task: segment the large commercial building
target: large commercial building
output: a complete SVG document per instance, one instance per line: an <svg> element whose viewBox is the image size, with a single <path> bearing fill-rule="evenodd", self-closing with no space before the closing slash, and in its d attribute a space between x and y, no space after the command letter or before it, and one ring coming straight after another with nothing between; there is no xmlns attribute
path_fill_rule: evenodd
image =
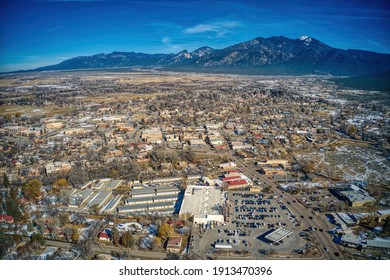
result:
<svg viewBox="0 0 390 280"><path fill-rule="evenodd" d="M364 250L369 249L373 250L386 251L390 251L390 241L388 240L365 240L353 235L343 235L340 241L340 244L347 247L351 247L355 248L359 250Z"/></svg>
<svg viewBox="0 0 390 280"><path fill-rule="evenodd" d="M222 189L218 187L206 186L187 186L180 211L180 215L189 214L193 216L195 224L202 224L213 223L220 224L224 223L224 216L222 210L226 200L227 194L226 192L222 191Z"/></svg>
<svg viewBox="0 0 390 280"><path fill-rule="evenodd" d="M358 207L363 206L369 204L373 204L375 203L375 199L369 195L366 191L354 185L350 184L347 185L339 186L331 188L330 189L336 196L348 202L348 204L352 207Z"/></svg>
<svg viewBox="0 0 390 280"><path fill-rule="evenodd" d="M125 200L123 205L117 207L118 213L125 214L133 214L152 213L167 214L171 214L175 212L175 207L178 197L180 191L178 187L172 186L161 186L163 187L147 188L145 187L133 189L131 193L131 197Z"/></svg>

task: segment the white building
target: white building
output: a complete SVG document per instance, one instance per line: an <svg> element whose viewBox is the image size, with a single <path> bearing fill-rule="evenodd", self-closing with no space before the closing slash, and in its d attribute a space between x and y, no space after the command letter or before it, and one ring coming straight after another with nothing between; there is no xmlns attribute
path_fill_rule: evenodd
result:
<svg viewBox="0 0 390 280"><path fill-rule="evenodd" d="M208 186L188 186L186 189L181 207L179 214L189 214L193 215L195 224L202 224L213 223L222 224L224 221L224 217L222 211L222 209L226 201L226 193L221 188Z"/></svg>

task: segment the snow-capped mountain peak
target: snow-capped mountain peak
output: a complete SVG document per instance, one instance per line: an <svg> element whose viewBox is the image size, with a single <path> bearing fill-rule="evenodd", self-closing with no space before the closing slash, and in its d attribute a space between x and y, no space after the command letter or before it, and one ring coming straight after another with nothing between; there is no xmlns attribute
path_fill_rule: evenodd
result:
<svg viewBox="0 0 390 280"><path fill-rule="evenodd" d="M302 41L312 41L312 38L308 36L300 36L298 39Z"/></svg>
<svg viewBox="0 0 390 280"><path fill-rule="evenodd" d="M303 41L303 44L307 46L314 40L310 37L308 36L300 36L298 39L301 41Z"/></svg>

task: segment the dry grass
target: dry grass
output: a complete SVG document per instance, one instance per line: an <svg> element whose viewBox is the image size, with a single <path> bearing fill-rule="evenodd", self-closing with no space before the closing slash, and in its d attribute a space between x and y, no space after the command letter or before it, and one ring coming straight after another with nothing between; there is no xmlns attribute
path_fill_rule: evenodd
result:
<svg viewBox="0 0 390 280"><path fill-rule="evenodd" d="M157 96L167 94L165 93L149 93L145 94L127 93L108 93L110 94L106 94L103 96L98 96L88 97L81 99L82 101L87 102L96 102L100 103L117 102L124 102L132 100L147 99L149 99Z"/></svg>
<svg viewBox="0 0 390 280"><path fill-rule="evenodd" d="M40 110L46 111L42 109L44 108L40 108L32 106L26 106L16 105L7 104L3 105L0 105L0 115L9 115L9 114L13 115L18 112L22 113L20 114L37 115L42 114L42 112L43 111L39 112L40 111L34 112L34 110Z"/></svg>

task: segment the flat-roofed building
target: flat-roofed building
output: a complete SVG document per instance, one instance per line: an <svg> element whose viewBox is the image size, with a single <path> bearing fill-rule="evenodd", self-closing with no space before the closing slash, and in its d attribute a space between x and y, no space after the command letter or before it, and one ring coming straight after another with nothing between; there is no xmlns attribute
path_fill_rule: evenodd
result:
<svg viewBox="0 0 390 280"><path fill-rule="evenodd" d="M355 226L357 223L358 222L351 217L351 216L346 213L342 212L340 212L336 214L338 215L337 216L348 226Z"/></svg>
<svg viewBox="0 0 390 280"><path fill-rule="evenodd" d="M189 175L187 176L187 180L200 180L202 178L202 174L192 174L194 175Z"/></svg>
<svg viewBox="0 0 390 280"><path fill-rule="evenodd" d="M236 163L234 162L229 162L227 163L223 163L219 165L220 168L224 170L236 169L237 167Z"/></svg>
<svg viewBox="0 0 390 280"><path fill-rule="evenodd" d="M273 160L269 160L257 162L256 165L263 167L273 167L282 166L284 168L289 167L289 161L287 160L280 159L277 159Z"/></svg>
<svg viewBox="0 0 390 280"><path fill-rule="evenodd" d="M148 204L149 203L165 202L170 201L174 202L177 201L178 197L178 195L176 194L172 194L170 195L151 196L143 197L135 197L129 198L124 201L125 205Z"/></svg>
<svg viewBox="0 0 390 280"><path fill-rule="evenodd" d="M201 139L190 139L188 140L190 145L196 147L206 146L205 145L207 144Z"/></svg>
<svg viewBox="0 0 390 280"><path fill-rule="evenodd" d="M371 240L362 239L352 234L348 234L350 235L343 235L340 241L340 244L347 247L351 247L355 248L359 250L364 250L368 249L375 250L383 251L387 252L390 251L390 241L388 240L383 239Z"/></svg>
<svg viewBox="0 0 390 280"><path fill-rule="evenodd" d="M215 223L220 224L224 222L224 217L222 211L222 209L226 201L226 193L221 188L208 186L193 186L189 185L186 189L180 211L180 215L189 214L193 216L195 224L205 224L211 222Z"/></svg>
<svg viewBox="0 0 390 280"><path fill-rule="evenodd" d="M110 197L112 193L112 191L110 190L100 190L97 195L91 199L91 200L87 205L88 207L92 207L93 205L97 205L97 207L101 207Z"/></svg>
<svg viewBox="0 0 390 280"><path fill-rule="evenodd" d="M130 205L118 206L117 209L118 213L122 214L125 213L142 213L159 212L164 211L172 214L174 212L175 208L175 202L169 201L167 202L162 202L146 204L140 204Z"/></svg>
<svg viewBox="0 0 390 280"><path fill-rule="evenodd" d="M174 194L178 194L180 190L177 187L173 186L164 186L160 187L137 189L133 189L131 193L131 197L136 198L134 197L139 197L158 196L162 196Z"/></svg>
<svg viewBox="0 0 390 280"><path fill-rule="evenodd" d="M116 196L110 200L108 202L103 208L102 210L104 213L108 213L114 211L119 204L123 196L124 195L118 195Z"/></svg>
<svg viewBox="0 0 390 280"><path fill-rule="evenodd" d="M78 191L72 195L71 196L69 202L68 207L71 207L76 208L83 204L92 196L93 192L94 191L89 189L86 189Z"/></svg>
<svg viewBox="0 0 390 280"><path fill-rule="evenodd" d="M372 197L364 190L355 186L356 185L349 184L351 185L346 185L339 187L335 186L337 187L330 188L330 192L331 191L338 197L348 202L348 204L352 207L358 207L370 204L374 204L376 200Z"/></svg>
<svg viewBox="0 0 390 280"><path fill-rule="evenodd" d="M292 234L292 231L284 228L283 227L279 227L272 232L266 235L265 238L272 242L273 243L278 243L288 236Z"/></svg>
<svg viewBox="0 0 390 280"><path fill-rule="evenodd" d="M162 183L177 182L182 180L184 178L175 176L173 177L164 177L152 179L150 182L153 183Z"/></svg>
<svg viewBox="0 0 390 280"><path fill-rule="evenodd" d="M168 239L166 247L167 252L180 253L180 251L182 243L182 237L180 236L170 236Z"/></svg>
<svg viewBox="0 0 390 280"><path fill-rule="evenodd" d="M240 180L236 180L224 182L224 183L228 190L233 190L249 188L252 185L247 181L243 179L238 179Z"/></svg>
<svg viewBox="0 0 390 280"><path fill-rule="evenodd" d="M273 176L277 175L279 176L283 176L287 174L285 170L282 167L278 166L276 167L262 167L259 171L260 173L265 175L268 176Z"/></svg>

